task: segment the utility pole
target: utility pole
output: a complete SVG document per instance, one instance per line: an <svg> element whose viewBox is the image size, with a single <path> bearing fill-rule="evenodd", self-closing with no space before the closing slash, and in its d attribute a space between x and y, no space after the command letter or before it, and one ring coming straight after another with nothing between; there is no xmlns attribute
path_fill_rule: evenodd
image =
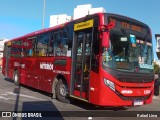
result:
<svg viewBox="0 0 160 120"><path fill-rule="evenodd" d="M43 13L42 18L42 29L44 29L45 24L44 26L45 20L45 8L46 0L44 0L43 7L43 11L42 15Z"/></svg>

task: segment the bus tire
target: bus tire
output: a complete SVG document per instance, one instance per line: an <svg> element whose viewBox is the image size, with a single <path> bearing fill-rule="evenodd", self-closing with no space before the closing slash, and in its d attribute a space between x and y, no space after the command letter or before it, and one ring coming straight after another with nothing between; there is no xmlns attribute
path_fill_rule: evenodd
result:
<svg viewBox="0 0 160 120"><path fill-rule="evenodd" d="M56 98L60 101L64 103L70 103L69 97L67 84L61 79L60 78L56 86Z"/></svg>
<svg viewBox="0 0 160 120"><path fill-rule="evenodd" d="M56 85L58 82L58 80L59 79L55 78L52 84L52 91L51 98L54 99L56 98L56 93L55 88L56 90Z"/></svg>
<svg viewBox="0 0 160 120"><path fill-rule="evenodd" d="M14 84L17 86L19 86L19 74L17 70L14 72L13 81L14 79Z"/></svg>

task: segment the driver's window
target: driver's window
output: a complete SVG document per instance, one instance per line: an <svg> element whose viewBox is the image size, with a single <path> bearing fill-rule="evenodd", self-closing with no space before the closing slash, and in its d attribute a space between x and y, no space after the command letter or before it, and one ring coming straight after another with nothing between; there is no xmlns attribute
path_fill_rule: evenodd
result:
<svg viewBox="0 0 160 120"><path fill-rule="evenodd" d="M124 56L125 52L124 54L124 50L125 48L120 40L120 35L116 34L112 34L111 36L111 40L112 48L113 57L121 57ZM116 59L117 62L117 58ZM118 61L119 61L119 60L118 59Z"/></svg>

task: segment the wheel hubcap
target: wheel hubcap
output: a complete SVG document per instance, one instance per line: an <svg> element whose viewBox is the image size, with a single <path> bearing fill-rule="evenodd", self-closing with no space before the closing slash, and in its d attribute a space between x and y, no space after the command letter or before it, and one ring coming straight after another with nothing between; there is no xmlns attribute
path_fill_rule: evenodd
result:
<svg viewBox="0 0 160 120"><path fill-rule="evenodd" d="M15 80L16 83L18 81L18 77L16 73L14 80Z"/></svg>
<svg viewBox="0 0 160 120"><path fill-rule="evenodd" d="M65 86L63 84L60 88L60 95L64 97L65 97L67 93L66 90Z"/></svg>

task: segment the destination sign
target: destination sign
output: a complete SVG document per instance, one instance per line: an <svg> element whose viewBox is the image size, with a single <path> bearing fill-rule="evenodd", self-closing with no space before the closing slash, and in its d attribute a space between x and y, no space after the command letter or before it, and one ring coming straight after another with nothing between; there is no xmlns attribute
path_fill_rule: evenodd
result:
<svg viewBox="0 0 160 120"><path fill-rule="evenodd" d="M87 20L89 21L82 22L75 24L74 25L74 31L76 31L89 28L93 27L93 19L91 20Z"/></svg>
<svg viewBox="0 0 160 120"><path fill-rule="evenodd" d="M131 29L131 30L139 32L143 32L143 28L140 26L136 25L132 23L132 24L128 21L127 23L125 19L124 22L122 19L118 20L114 18L109 18L110 23L111 22L115 22L115 23L119 22L123 28L127 29Z"/></svg>

